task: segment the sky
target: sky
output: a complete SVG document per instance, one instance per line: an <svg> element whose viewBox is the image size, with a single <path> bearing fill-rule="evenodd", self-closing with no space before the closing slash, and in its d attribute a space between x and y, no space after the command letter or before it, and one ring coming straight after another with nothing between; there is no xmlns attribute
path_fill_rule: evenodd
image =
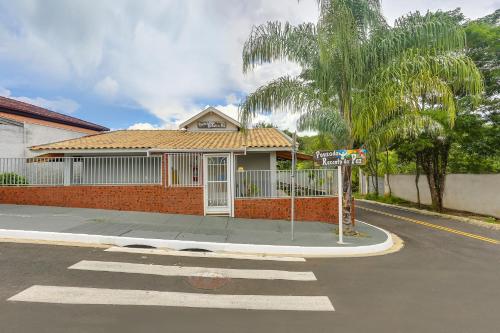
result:
<svg viewBox="0 0 500 333"><path fill-rule="evenodd" d="M110 0L104 1L66 0L0 0L0 95L24 101L103 125L113 129L136 129L177 128L178 124L210 105L215 107L233 117L237 117L238 104L246 95L267 82L284 74L295 75L301 70L296 64L283 62L263 65L243 75L241 55L242 47L253 26L270 21L288 21L294 24L305 22L316 22L318 14L316 0L169 0ZM467 17L472 19L489 14L500 7L500 0L382 0L383 12L390 24L398 17L411 11L448 10L460 7ZM297 116L279 113L259 116L254 120L271 122L283 129L294 130Z"/></svg>

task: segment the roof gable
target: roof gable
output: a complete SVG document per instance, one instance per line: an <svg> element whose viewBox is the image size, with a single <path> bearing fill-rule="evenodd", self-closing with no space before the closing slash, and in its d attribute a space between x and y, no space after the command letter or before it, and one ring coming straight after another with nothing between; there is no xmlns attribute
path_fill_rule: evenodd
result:
<svg viewBox="0 0 500 333"><path fill-rule="evenodd" d="M201 112L190 118L179 125L179 129L197 130L204 131L214 130L218 131L225 130L238 130L241 128L241 124L239 122L213 107L210 106ZM232 126L227 126L226 122L230 124ZM196 121L199 124L195 125Z"/></svg>

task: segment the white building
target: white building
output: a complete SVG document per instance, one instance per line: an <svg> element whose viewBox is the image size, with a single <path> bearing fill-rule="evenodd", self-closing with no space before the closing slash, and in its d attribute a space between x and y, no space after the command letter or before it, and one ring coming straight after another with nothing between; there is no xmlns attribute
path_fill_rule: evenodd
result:
<svg viewBox="0 0 500 333"><path fill-rule="evenodd" d="M108 128L66 115L48 110L43 108L19 101L3 97L0 97L0 157L30 157L36 154L30 151L29 147L53 142L76 138L109 130Z"/></svg>

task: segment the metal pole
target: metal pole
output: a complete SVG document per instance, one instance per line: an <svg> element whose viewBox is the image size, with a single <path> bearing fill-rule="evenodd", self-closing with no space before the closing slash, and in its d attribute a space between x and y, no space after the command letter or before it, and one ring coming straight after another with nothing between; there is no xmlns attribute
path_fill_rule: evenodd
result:
<svg viewBox="0 0 500 333"><path fill-rule="evenodd" d="M292 160L291 181L291 234L291 240L294 240L294 231L295 209L295 179L296 157L296 130L293 135L292 152Z"/></svg>
<svg viewBox="0 0 500 333"><path fill-rule="evenodd" d="M339 239L338 243L343 245L343 187L342 172L340 164L337 169L338 171L338 211L339 235Z"/></svg>

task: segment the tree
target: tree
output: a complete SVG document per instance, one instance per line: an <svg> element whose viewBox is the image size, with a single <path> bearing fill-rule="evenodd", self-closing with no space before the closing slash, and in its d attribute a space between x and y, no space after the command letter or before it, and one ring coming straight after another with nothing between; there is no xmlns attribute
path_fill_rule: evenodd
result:
<svg viewBox="0 0 500 333"><path fill-rule="evenodd" d="M247 71L263 63L284 60L294 61L303 68L298 77L284 76L261 87L247 97L241 105L240 114L243 123L247 124L255 114L279 110L285 110L302 114L298 125L303 129L313 129L331 136L337 149L365 146L377 149L387 145L399 135L415 135L425 128L429 131L437 131L440 127L428 110L424 113L418 102L424 95L426 103L431 102L435 111L445 113L449 122L453 123L455 111L452 86L467 93L476 93L480 88L480 77L471 61L459 52L465 45L465 35L462 28L444 13L440 12L423 15L416 13L403 17L397 21L394 28L389 27L382 17L379 0L327 0L319 2L320 16L317 24L302 24L294 27L288 23L270 22L254 28L243 49L243 70ZM351 167L346 165L343 169L344 215L346 233L353 233L351 208L352 204L352 192Z"/></svg>
<svg viewBox="0 0 500 333"><path fill-rule="evenodd" d="M449 160L449 172L462 173L500 172L500 60L499 55L500 51L500 24L500 9L482 18L465 23L465 29L467 40L466 53L474 62L480 71L484 79L485 93L477 108L473 107L466 96L459 99L460 107L458 116L453 130L450 134L451 146Z"/></svg>

